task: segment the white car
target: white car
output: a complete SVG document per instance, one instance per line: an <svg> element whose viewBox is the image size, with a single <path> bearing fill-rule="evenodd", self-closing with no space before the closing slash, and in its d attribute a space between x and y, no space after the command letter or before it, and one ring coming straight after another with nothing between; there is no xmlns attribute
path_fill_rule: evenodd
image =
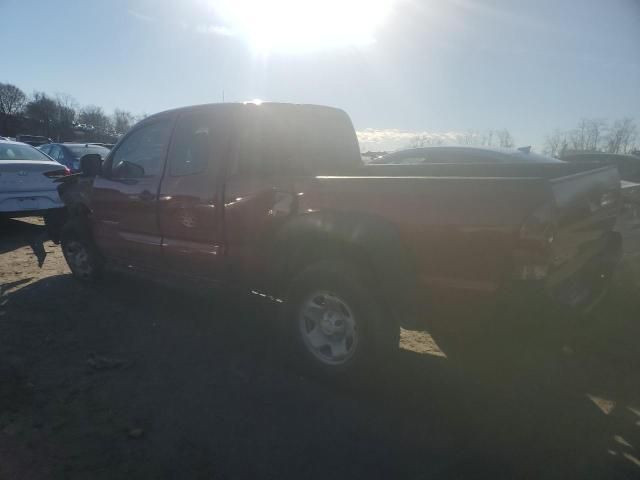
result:
<svg viewBox="0 0 640 480"><path fill-rule="evenodd" d="M57 184L53 181L61 176L70 174L68 168L55 161L32 146L18 142L0 140L0 216L9 217L20 217L36 215L42 215L46 217L49 213L53 213L64 207L57 190Z"/></svg>

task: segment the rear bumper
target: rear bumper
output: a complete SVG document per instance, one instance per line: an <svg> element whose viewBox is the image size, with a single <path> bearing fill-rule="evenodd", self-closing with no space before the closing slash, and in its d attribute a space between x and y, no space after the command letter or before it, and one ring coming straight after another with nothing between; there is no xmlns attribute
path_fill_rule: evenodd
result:
<svg viewBox="0 0 640 480"><path fill-rule="evenodd" d="M610 284L612 275L622 256L622 236L617 232L609 232L597 249L587 252L562 268L550 274L548 278L543 281L524 281L518 282L504 292L508 302L525 307L534 303L538 304L545 303L551 306L567 307L573 310L582 311L587 311L597 305L606 293Z"/></svg>
<svg viewBox="0 0 640 480"><path fill-rule="evenodd" d="M64 207L64 205L58 194L57 190L47 190L45 191L36 191L0 193L0 214L7 216L26 216L34 212L41 212L52 209Z"/></svg>

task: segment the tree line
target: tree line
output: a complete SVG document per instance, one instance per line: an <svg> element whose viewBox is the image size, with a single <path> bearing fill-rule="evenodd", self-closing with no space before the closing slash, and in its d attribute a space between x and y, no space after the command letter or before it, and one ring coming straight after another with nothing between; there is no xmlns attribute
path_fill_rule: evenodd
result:
<svg viewBox="0 0 640 480"><path fill-rule="evenodd" d="M639 151L640 147L638 140L638 127L632 118L626 117L610 123L603 119L583 118L573 130L555 130L545 139L544 153L559 158L569 152L602 152L616 154L627 154Z"/></svg>
<svg viewBox="0 0 640 480"><path fill-rule="evenodd" d="M78 140L100 142L113 142L144 115L136 117L131 112L121 109L115 109L109 116L101 107L94 105L87 105L80 107L77 101L69 95L65 94L52 95L38 91L28 95L17 86L7 83L0 83L0 135L13 137L17 134L28 134L45 136L57 141L69 141Z"/></svg>
<svg viewBox="0 0 640 480"><path fill-rule="evenodd" d="M543 153L560 159L564 154L572 152L599 152L617 154L640 154L640 136L638 127L633 119L625 116L610 123L602 119L595 119L583 118L574 129L565 130L557 129L547 136L542 147ZM507 128L501 129L490 129L483 132L474 130L453 134L420 134L413 137L409 143L409 147L414 148L451 144L475 146L502 147L511 148L515 146L514 138Z"/></svg>
<svg viewBox="0 0 640 480"><path fill-rule="evenodd" d="M424 134L417 135L412 138L409 146L412 148L417 148L429 146L436 146L448 144L455 144L460 145L514 148L515 144L513 137L507 128L502 129L490 129L483 132L472 130L454 135Z"/></svg>

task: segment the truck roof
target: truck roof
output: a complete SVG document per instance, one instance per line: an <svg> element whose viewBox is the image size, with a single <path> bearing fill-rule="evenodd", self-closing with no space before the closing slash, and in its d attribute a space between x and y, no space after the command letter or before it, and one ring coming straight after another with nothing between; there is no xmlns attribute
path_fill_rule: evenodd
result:
<svg viewBox="0 0 640 480"><path fill-rule="evenodd" d="M324 172L332 172L362 165L357 137L349 116L342 110L337 108L317 105L267 102L263 103L218 103L189 106L157 113L141 121L140 124L164 118L173 117L184 112L200 112L206 115L210 114L229 118L228 125L234 125L240 133L235 145L247 152L251 151L256 164L287 164L305 171Z"/></svg>
<svg viewBox="0 0 640 480"><path fill-rule="evenodd" d="M220 103L216 103L200 104L175 108L156 113L145 118L142 122L150 120L170 114L193 110L221 108L228 109L236 109L240 112L242 109L253 108L278 109L287 110L314 109L334 111L346 115L345 111L335 107L312 104L300 104L280 102L224 102Z"/></svg>

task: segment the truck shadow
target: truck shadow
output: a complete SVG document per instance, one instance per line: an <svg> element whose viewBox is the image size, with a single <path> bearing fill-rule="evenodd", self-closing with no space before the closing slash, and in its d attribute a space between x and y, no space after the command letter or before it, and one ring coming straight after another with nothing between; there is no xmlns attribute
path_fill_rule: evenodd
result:
<svg viewBox="0 0 640 480"><path fill-rule="evenodd" d="M321 477L422 478L430 476L468 478L633 478L639 474L640 422L637 349L620 351L612 342L637 334L628 321L610 322L607 342L582 337L573 340L573 352L530 342L502 355L480 355L467 362L457 362L418 348L402 349L389 374L376 380L376 388L357 391L332 388L283 367L274 329L262 305L244 299L205 300L118 276L94 288L75 285L70 275L59 275L21 286L4 294L2 354L19 355L19 364L29 366L23 380L31 385L33 402L14 406L43 425L37 438L53 448L60 467L85 472L107 468L113 478L125 473L130 477L217 475L236 477ZM145 439L131 447L126 432L143 430Z"/></svg>
<svg viewBox="0 0 640 480"><path fill-rule="evenodd" d="M37 260L40 268L44 262L46 257L46 252L44 244L49 238L44 225L13 219L0 219L0 235L2 235L2 242L0 242L0 254L7 253L18 249L22 247L29 246L32 250Z"/></svg>

